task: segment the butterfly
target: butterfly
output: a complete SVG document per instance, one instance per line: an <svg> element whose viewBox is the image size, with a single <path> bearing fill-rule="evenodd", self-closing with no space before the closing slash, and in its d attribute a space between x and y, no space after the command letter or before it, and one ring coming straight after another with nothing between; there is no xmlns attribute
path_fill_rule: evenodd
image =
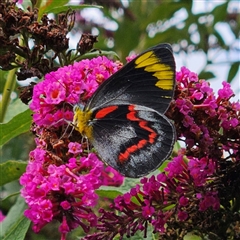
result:
<svg viewBox="0 0 240 240"><path fill-rule="evenodd" d="M94 94L92 95L87 104L83 108L79 105L75 106L73 124L76 130L92 144L98 155L104 162L112 167L126 177L137 178L146 175L155 170L171 155L176 137L175 129L172 123L164 114L168 108L173 97L175 85L175 62L170 44L160 44L147 50L128 63L101 84Z"/></svg>

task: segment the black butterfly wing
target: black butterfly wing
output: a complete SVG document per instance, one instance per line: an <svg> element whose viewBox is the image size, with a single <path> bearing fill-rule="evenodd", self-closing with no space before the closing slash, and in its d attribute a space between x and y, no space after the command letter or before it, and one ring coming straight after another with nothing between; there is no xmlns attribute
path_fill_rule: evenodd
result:
<svg viewBox="0 0 240 240"><path fill-rule="evenodd" d="M124 67L114 74L99 87L84 109L86 110L93 109L97 107L104 107L112 105L132 104L136 104L152 108L158 112L163 113L166 111L173 96L175 84L175 64L172 52L171 46L167 44L160 44L146 51L125 65Z"/></svg>
<svg viewBox="0 0 240 240"><path fill-rule="evenodd" d="M93 133L92 143L98 154L102 160L125 176L135 178L143 176L158 168L171 154L175 140L175 130L171 122L163 115L150 108L137 105L121 105L117 106L112 106L95 110L93 113L93 121L89 124L93 126Z"/></svg>

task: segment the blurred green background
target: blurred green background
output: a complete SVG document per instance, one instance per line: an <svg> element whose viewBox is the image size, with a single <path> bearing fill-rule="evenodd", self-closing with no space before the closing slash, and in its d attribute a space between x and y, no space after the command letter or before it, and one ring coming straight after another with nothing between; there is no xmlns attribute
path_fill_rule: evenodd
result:
<svg viewBox="0 0 240 240"><path fill-rule="evenodd" d="M103 50L112 50L117 53L121 61L125 62L125 58L131 53L139 53L151 46L166 42L172 45L177 65L177 71L182 66L186 66L192 71L197 72L201 78L208 79L216 89L221 88L221 82L225 80L231 83L236 95L234 100L239 100L240 82L239 68L240 58L240 42L239 38L240 28L240 5L239 1L195 1L183 0L175 1L167 0L163 1L159 0L143 1L140 0L124 1L85 0L84 4L96 4L104 7L102 9L90 8L84 9L80 11L76 11L76 20L75 25L69 36L70 40L70 48L76 48L76 45L82 33L90 33L94 35L98 35L98 42L94 47ZM0 149L0 161L2 163L8 160L20 160L27 161L29 151L34 148L34 138L29 131L11 140ZM5 123L12 119L12 117L20 113L29 107L22 104L18 98L17 83L7 110L4 120ZM29 229L26 239L31 240L49 239L47 240L60 239L57 231L58 223L53 223L43 229L40 234L36 235ZM17 180L1 186L1 199L17 192L21 189ZM4 214L7 214L12 205L17 201L17 196L13 196L2 201L0 208ZM0 70L0 93L2 93L8 72ZM60 5L60 1L38 1L38 5L42 10L46 9L46 2L51 3L56 7ZM67 238L70 240L81 234L81 230L76 230ZM22 6L25 10L28 5L32 5L30 1L23 1ZM81 1L70 1L70 4L77 6ZM61 1L61 5L67 5L69 1ZM50 17L54 18L57 16L51 13ZM138 237L130 239L140 239Z"/></svg>

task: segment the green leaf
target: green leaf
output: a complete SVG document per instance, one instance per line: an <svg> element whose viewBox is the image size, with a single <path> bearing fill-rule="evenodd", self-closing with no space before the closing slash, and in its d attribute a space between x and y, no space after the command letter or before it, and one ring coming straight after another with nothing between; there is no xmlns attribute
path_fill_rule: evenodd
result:
<svg viewBox="0 0 240 240"><path fill-rule="evenodd" d="M207 79L215 78L215 74L214 76L213 72L207 71L203 71L199 74L199 78L202 79L209 80Z"/></svg>
<svg viewBox="0 0 240 240"><path fill-rule="evenodd" d="M227 12L228 5L228 1L226 1L226 2L218 6L213 9L212 14L214 17L214 22L215 24L219 22L223 22L226 21L226 17L228 10Z"/></svg>
<svg viewBox="0 0 240 240"><path fill-rule="evenodd" d="M239 70L239 68L240 62L236 62L232 64L229 70L227 81L228 83L232 83L231 82L236 75Z"/></svg>
<svg viewBox="0 0 240 240"><path fill-rule="evenodd" d="M2 228L0 232L0 238L3 240L13 240L11 239L18 240L25 239L25 235L28 229L30 224L30 220L26 219L23 215L24 210L26 209L26 205L23 198L19 196L16 202L13 206L8 213L8 214L2 223Z"/></svg>
<svg viewBox="0 0 240 240"><path fill-rule="evenodd" d="M25 111L30 108L28 107L30 106L23 104L23 103L20 99L16 99L16 100L10 103L7 110L6 114L4 118L4 122L2 123L5 123L11 120L12 118Z"/></svg>
<svg viewBox="0 0 240 240"><path fill-rule="evenodd" d="M1 199L1 204L5 202L9 201L10 198L20 195L20 192L15 192L9 195L4 198Z"/></svg>
<svg viewBox="0 0 240 240"><path fill-rule="evenodd" d="M38 16L38 20L39 22L45 12L46 13L50 11L48 10L55 8L59 6L63 6L69 2L68 0L50 0L46 1L38 0L35 6L35 7L39 8Z"/></svg>
<svg viewBox="0 0 240 240"><path fill-rule="evenodd" d="M127 240L137 240L141 239L148 240L154 240L161 239L161 237L159 236L157 237L153 236L158 234L153 234L154 230L152 225L150 224L148 224L147 229L146 237L144 237L144 230L137 230L134 234L134 235L129 238L129 236L124 235L123 238L117 237L118 238L114 238L114 240L120 240L118 239Z"/></svg>
<svg viewBox="0 0 240 240"><path fill-rule="evenodd" d="M44 1L38 0L36 7L40 5L39 9L38 20L39 22L43 15L43 14L48 13L53 13L57 14L63 12L67 12L69 9L76 10L87 8L102 8L101 6L95 5L82 4L76 5L67 5L69 1L67 0L52 0Z"/></svg>
<svg viewBox="0 0 240 240"><path fill-rule="evenodd" d="M88 5L82 4L84 5L71 5L61 6L59 5L58 7L50 8L46 11L44 12L47 13L52 13L57 14L63 12L67 12L69 10L80 10L86 8L103 8L102 6L94 5Z"/></svg>
<svg viewBox="0 0 240 240"><path fill-rule="evenodd" d="M30 110L29 109L19 114L9 121L8 123L0 124L0 133L1 131L0 146L1 146L7 142L11 139L25 132L29 131L32 120L31 114L32 114Z"/></svg>
<svg viewBox="0 0 240 240"><path fill-rule="evenodd" d="M125 178L124 180L124 184L122 184L119 188L118 186L118 190L124 193L128 192L131 188L135 187L136 185L140 183L140 178L132 179L134 178Z"/></svg>
<svg viewBox="0 0 240 240"><path fill-rule="evenodd" d="M114 199L118 196L123 194L121 193L123 192L117 191L115 187L101 187L100 189L96 190L96 193L101 197L105 197L110 199Z"/></svg>
<svg viewBox="0 0 240 240"><path fill-rule="evenodd" d="M12 160L10 160L1 164L0 165L0 177L1 175L0 182L0 186L4 185L5 184L13 181L19 179L20 176L25 172L27 164L27 162Z"/></svg>
<svg viewBox="0 0 240 240"><path fill-rule="evenodd" d="M162 211L168 211L176 207L176 204L173 204L169 205L165 206L167 207L162 208Z"/></svg>
<svg viewBox="0 0 240 240"><path fill-rule="evenodd" d="M183 239L186 240L201 240L202 238L201 237L196 235L192 233L187 233L184 237Z"/></svg>
<svg viewBox="0 0 240 240"><path fill-rule="evenodd" d="M18 218L14 226L10 229L9 230L7 234L6 234L2 240L13 240L11 239L18 240L24 240L29 227L31 222L30 220L23 216L20 216L22 217Z"/></svg>
<svg viewBox="0 0 240 240"><path fill-rule="evenodd" d="M76 57L78 58L72 59L75 61L79 61L85 59L90 59L100 56L112 56L117 59L119 59L119 57L116 52L112 51L107 51L97 50L95 51L89 52L83 55Z"/></svg>
<svg viewBox="0 0 240 240"><path fill-rule="evenodd" d="M165 160L161 166L159 168L159 172L164 172L164 170L167 166L169 162L172 162L169 160Z"/></svg>

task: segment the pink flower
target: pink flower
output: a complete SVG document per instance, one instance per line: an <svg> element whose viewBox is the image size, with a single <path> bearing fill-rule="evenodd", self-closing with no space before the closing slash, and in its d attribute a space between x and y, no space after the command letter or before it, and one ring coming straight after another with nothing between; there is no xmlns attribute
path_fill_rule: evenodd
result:
<svg viewBox="0 0 240 240"><path fill-rule="evenodd" d="M219 99L228 99L234 95L233 90L232 92L231 85L229 83L225 82L223 82L222 85L223 85L223 89L221 89L218 91Z"/></svg>
<svg viewBox="0 0 240 240"><path fill-rule="evenodd" d="M178 218L180 221L184 221L187 220L188 216L188 213L185 211L178 211Z"/></svg>
<svg viewBox="0 0 240 240"><path fill-rule="evenodd" d="M53 220L57 220L61 222L59 229L64 240L66 233L77 227L81 226L85 232L96 225L96 216L91 209L97 204L98 196L94 191L103 185L121 185L123 181L123 177L114 170L108 167L105 170L104 165L95 154L91 153L86 154L84 151L82 136L69 125L69 121L72 122L74 113L73 110L73 104L84 104L95 91L101 83L118 70L119 65L110 60L105 57L98 57L90 60L86 59L69 66L66 66L46 75L45 80L35 85L32 100L30 107L34 113L33 118L35 123L34 130L37 136L36 141L37 147L29 155L30 160L25 173L20 177L20 182L23 187L21 193L28 205L25 215L34 223L33 227L34 231L39 232L45 225Z"/></svg>
<svg viewBox="0 0 240 240"><path fill-rule="evenodd" d="M45 80L35 85L33 95L32 102L30 105L30 109L34 112L33 116L34 122L40 126L59 126L59 121L63 120L65 115L64 114L70 110L62 107L62 103L68 103L72 105L79 102L82 104L88 100L95 91L99 85L101 83L106 80L109 76L118 70L119 65L115 63L103 56L90 60L88 59L77 62L71 65L60 68L55 72L51 72L45 76ZM73 114L65 120L72 121ZM59 110L62 111L62 115L55 115ZM64 124L64 121L61 122Z"/></svg>
<svg viewBox="0 0 240 240"><path fill-rule="evenodd" d="M75 154L81 153L82 151L81 144L80 144L76 142L71 142L68 144L69 150L69 152Z"/></svg>

